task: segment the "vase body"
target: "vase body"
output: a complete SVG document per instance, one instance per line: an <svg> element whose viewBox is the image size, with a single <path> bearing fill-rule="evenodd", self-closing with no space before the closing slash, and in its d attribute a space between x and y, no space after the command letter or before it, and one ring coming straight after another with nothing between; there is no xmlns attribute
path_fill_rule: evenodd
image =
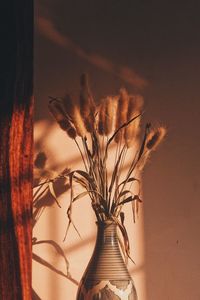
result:
<svg viewBox="0 0 200 300"><path fill-rule="evenodd" d="M97 238L95 248L91 259L80 283L78 291L76 300L138 300L135 287L133 282L122 257L119 246L118 242L117 233L117 226L112 222L106 222L104 223L97 223L98 229L97 234Z"/></svg>

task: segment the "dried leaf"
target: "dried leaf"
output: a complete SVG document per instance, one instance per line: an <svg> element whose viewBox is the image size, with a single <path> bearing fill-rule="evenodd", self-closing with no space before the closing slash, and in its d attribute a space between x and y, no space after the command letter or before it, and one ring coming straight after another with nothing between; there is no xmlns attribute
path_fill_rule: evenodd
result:
<svg viewBox="0 0 200 300"><path fill-rule="evenodd" d="M118 225L123 237L124 241L124 245L126 254L129 259L135 264L135 263L131 257L130 254L130 247L128 235L125 227L123 223L122 225L116 217L115 220L115 221L117 225Z"/></svg>
<svg viewBox="0 0 200 300"><path fill-rule="evenodd" d="M132 202L132 206L133 218L134 224L136 221L136 217L138 217L139 209L139 204L141 201L140 202L137 198L136 201Z"/></svg>
<svg viewBox="0 0 200 300"><path fill-rule="evenodd" d="M118 158L113 171L111 181L109 188L109 191L111 194L113 186L116 179L116 176L118 172L120 162L121 162L122 155L125 149L125 147L123 147Z"/></svg>
<svg viewBox="0 0 200 300"><path fill-rule="evenodd" d="M131 178L126 179L119 184L117 188L119 188L121 185L126 184L131 182L136 181L140 183L140 180L134 177L129 177Z"/></svg>
<svg viewBox="0 0 200 300"><path fill-rule="evenodd" d="M145 132L143 140L139 153L138 158L138 162L141 157L144 151L145 146L148 133L151 126L151 124L149 123L147 123L145 128Z"/></svg>
<svg viewBox="0 0 200 300"><path fill-rule="evenodd" d="M83 192L76 196L73 200L73 202L74 202L79 199L87 195L88 195L88 191L84 191L86 192Z"/></svg>
<svg viewBox="0 0 200 300"><path fill-rule="evenodd" d="M72 224L75 230L81 239L82 239L80 234L74 223L72 219L72 209L74 196L73 187L73 178L74 172L70 172L72 173L69 173L69 182L71 190L70 200L70 204L67 210L68 221L68 225L66 231L63 241L65 241L68 232L71 224Z"/></svg>
<svg viewBox="0 0 200 300"><path fill-rule="evenodd" d="M133 194L132 193L130 190L125 190L121 192L118 197L120 198L120 197L124 196L129 193Z"/></svg>
<svg viewBox="0 0 200 300"><path fill-rule="evenodd" d="M122 201L118 204L117 205L117 206L127 203L134 201L136 201L136 200L140 202L142 202L142 201L139 197L138 195L134 195L134 197L130 196Z"/></svg>
<svg viewBox="0 0 200 300"><path fill-rule="evenodd" d="M125 216L124 212L120 212L120 217L122 225L124 225Z"/></svg>
<svg viewBox="0 0 200 300"><path fill-rule="evenodd" d="M55 201L59 208L60 207L61 209L61 207L57 200L57 197L54 190L53 182L51 180L48 185L49 186L49 190Z"/></svg>
<svg viewBox="0 0 200 300"><path fill-rule="evenodd" d="M86 182L92 183L93 182L92 179L88 173L82 170L74 170L73 172L69 173L70 176L70 174L74 175L72 174L77 173L83 177L88 181Z"/></svg>
<svg viewBox="0 0 200 300"><path fill-rule="evenodd" d="M79 177L74 175L74 181L80 184L83 188L88 189L88 182L89 181L85 180L85 178L79 178Z"/></svg>

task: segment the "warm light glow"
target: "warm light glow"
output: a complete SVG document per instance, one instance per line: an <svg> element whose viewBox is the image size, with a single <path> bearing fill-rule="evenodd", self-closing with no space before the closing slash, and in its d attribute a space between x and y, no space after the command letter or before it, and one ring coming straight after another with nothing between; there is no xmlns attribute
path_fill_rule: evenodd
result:
<svg viewBox="0 0 200 300"><path fill-rule="evenodd" d="M82 241L78 236L72 226L70 229L66 241L63 241L68 220L66 213L70 198L69 191L59 196L58 200L62 208L60 208L55 204L46 208L41 217L35 226L33 236L40 240L52 240L57 242L63 249L70 264L70 272L72 280L68 279L63 276L56 273L35 261L33 261L33 287L41 298L51 300L60 299L58 300L75 299L77 286L74 282L80 280L91 256L94 247L96 232L95 216L91 208L89 197L82 198L73 206L73 219L82 237ZM66 167L74 169L83 167L82 165L79 154L73 141L59 128L57 124L51 125L46 121L35 123L35 138L36 152L43 151L47 157L47 168L56 171L60 171ZM142 206L140 206L139 218L135 225L132 220L132 212L131 205L128 204L125 208L126 214L126 224L130 239L131 249L131 255L136 264L135 266L130 261L128 266L136 286L138 296L140 300L146 300L145 291L145 271L144 248L143 217ZM47 261L55 268L66 274L66 268L65 263L62 257L58 255L51 245L42 244L33 246L33 252ZM113 147L111 155L110 163L112 166L112 160L115 154L115 150ZM125 165L125 172L128 165ZM110 165L109 170L113 169ZM46 201L48 202L48 195Z"/></svg>

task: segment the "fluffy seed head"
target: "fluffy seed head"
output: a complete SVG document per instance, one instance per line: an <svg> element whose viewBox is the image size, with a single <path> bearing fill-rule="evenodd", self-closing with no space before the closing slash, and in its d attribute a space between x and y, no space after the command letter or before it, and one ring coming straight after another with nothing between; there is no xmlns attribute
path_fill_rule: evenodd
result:
<svg viewBox="0 0 200 300"><path fill-rule="evenodd" d="M92 94L89 87L88 78L86 74L82 74L80 81L81 88L80 95L80 112L83 118L84 122L85 125L88 131L88 132L92 132L94 130L95 116L96 107L95 104Z"/></svg>
<svg viewBox="0 0 200 300"><path fill-rule="evenodd" d="M74 110L73 114L72 119L74 126L76 129L78 135L82 137L85 137L87 133L87 131L84 123L83 120L82 116L81 116L79 108L76 106L74 106Z"/></svg>
<svg viewBox="0 0 200 300"><path fill-rule="evenodd" d="M126 123L127 119L128 104L129 100L129 96L125 88L121 88L123 89L120 89L120 95L118 101L117 111L116 120L116 124L115 128L116 130L125 123ZM124 134L124 129L123 129L119 131L119 132L115 137L115 142L117 142L117 143L123 138Z"/></svg>
<svg viewBox="0 0 200 300"><path fill-rule="evenodd" d="M63 106L65 110L66 114L70 119L74 126L78 135L82 137L85 137L86 135L86 129L79 109L75 102L75 100L74 102L70 96L71 95L66 95L63 99ZM72 132L74 131L70 130L70 134L74 133Z"/></svg>
<svg viewBox="0 0 200 300"><path fill-rule="evenodd" d="M52 100L49 102L49 106L48 106L50 111L59 125L61 129L65 131L68 135L70 138L74 139L76 136L76 131L74 127L73 127L66 114L63 107L62 103L58 100L54 99L56 100Z"/></svg>
<svg viewBox="0 0 200 300"><path fill-rule="evenodd" d="M48 105L49 110L57 122L59 122L65 120L65 113L62 108L61 104L59 100L55 99L56 100L51 100Z"/></svg>
<svg viewBox="0 0 200 300"><path fill-rule="evenodd" d="M109 135L112 131L113 127L113 121L115 116L114 116L116 112L115 110L115 106L114 101L116 100L112 97L108 96L105 100L105 122L104 127L105 135Z"/></svg>
<svg viewBox="0 0 200 300"><path fill-rule="evenodd" d="M124 136L126 144L128 148L132 146L134 143L139 133L139 127L141 118L142 117L138 115L141 113L143 105L143 97L139 95L130 95L129 100L129 102L127 114L127 121L131 120L132 118L137 117L137 118L130 123L125 129Z"/></svg>
<svg viewBox="0 0 200 300"><path fill-rule="evenodd" d="M146 148L149 150L155 150L157 147L161 142L166 134L166 128L164 127L159 127L156 129L151 131L148 136L147 139L146 144Z"/></svg>
<svg viewBox="0 0 200 300"><path fill-rule="evenodd" d="M141 116L139 116L134 120L125 128L124 137L126 145L128 148L132 146L136 141L138 137L140 124ZM137 117L135 116L139 115L139 112L134 116L132 117Z"/></svg>
<svg viewBox="0 0 200 300"><path fill-rule="evenodd" d="M69 94L66 94L64 98L62 100L63 109L68 116L70 119L74 113L74 108L75 104L73 100Z"/></svg>
<svg viewBox="0 0 200 300"><path fill-rule="evenodd" d="M98 121L98 132L100 135L104 135L105 133L105 103L104 98L101 103L99 108Z"/></svg>
<svg viewBox="0 0 200 300"><path fill-rule="evenodd" d="M70 127L69 129L68 127L67 133L70 138L75 139L77 135L76 131L74 127Z"/></svg>

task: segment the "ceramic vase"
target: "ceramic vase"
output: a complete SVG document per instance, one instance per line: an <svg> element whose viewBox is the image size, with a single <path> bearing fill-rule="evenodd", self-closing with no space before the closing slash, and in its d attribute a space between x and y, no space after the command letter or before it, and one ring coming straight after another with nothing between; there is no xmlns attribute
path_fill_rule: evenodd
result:
<svg viewBox="0 0 200 300"><path fill-rule="evenodd" d="M117 232L117 225L111 221L97 223L97 236L95 248L93 254L86 270L81 281L79 286L76 300L138 300L135 287L132 279L129 273L121 253L118 241Z"/></svg>

